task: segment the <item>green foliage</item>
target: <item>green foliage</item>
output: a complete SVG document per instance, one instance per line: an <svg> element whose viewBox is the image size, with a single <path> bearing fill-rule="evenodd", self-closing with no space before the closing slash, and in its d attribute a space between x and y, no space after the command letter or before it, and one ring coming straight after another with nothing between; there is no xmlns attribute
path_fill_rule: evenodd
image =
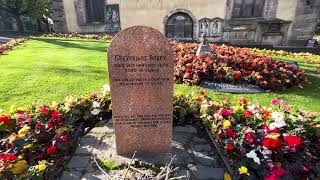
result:
<svg viewBox="0 0 320 180"><path fill-rule="evenodd" d="M41 17L47 13L48 12L49 4L49 0L0 0L0 9L1 9L10 13L13 15L24 15L32 17Z"/></svg>
<svg viewBox="0 0 320 180"><path fill-rule="evenodd" d="M107 169L108 170L117 170L121 168L122 166L117 164L117 163L110 160L101 160L101 162L103 166L103 168Z"/></svg>

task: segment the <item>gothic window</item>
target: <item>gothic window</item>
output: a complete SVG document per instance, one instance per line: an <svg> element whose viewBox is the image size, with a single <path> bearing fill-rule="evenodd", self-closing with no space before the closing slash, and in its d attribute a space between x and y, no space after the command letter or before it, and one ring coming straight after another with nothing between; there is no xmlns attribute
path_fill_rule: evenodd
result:
<svg viewBox="0 0 320 180"><path fill-rule="evenodd" d="M168 38L181 39L181 40L185 39L189 40L193 39L193 21L191 17L187 14L185 13L179 12L170 16L167 22L166 27L166 37Z"/></svg>
<svg viewBox="0 0 320 180"><path fill-rule="evenodd" d="M105 0L86 0L86 9L87 21L88 23L97 22L104 22L104 16Z"/></svg>
<svg viewBox="0 0 320 180"><path fill-rule="evenodd" d="M263 16L262 15L264 5L264 1L266 0L234 0L233 15L233 17L240 18L259 17Z"/></svg>

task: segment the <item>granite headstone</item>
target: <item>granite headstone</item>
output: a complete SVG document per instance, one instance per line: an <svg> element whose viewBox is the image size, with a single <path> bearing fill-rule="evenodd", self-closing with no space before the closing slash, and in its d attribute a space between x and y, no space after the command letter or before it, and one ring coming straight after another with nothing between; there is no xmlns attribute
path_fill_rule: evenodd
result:
<svg viewBox="0 0 320 180"><path fill-rule="evenodd" d="M143 26L135 26L126 29L120 32L113 38L108 50L108 62L110 83L112 102L112 115L115 131L117 152L119 155L130 156L136 151L137 154L151 155L156 154L167 153L171 151L172 139L173 99L173 73L174 57L171 45L163 35L158 31L152 28Z"/></svg>

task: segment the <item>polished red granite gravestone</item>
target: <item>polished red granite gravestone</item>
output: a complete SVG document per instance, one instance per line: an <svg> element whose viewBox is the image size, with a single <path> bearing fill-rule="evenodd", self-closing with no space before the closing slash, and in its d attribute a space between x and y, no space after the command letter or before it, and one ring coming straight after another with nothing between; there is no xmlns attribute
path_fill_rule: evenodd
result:
<svg viewBox="0 0 320 180"><path fill-rule="evenodd" d="M115 132L117 153L120 155L132 155L135 151L139 154L157 154L171 152L172 134L173 104L173 73L174 57L172 47L164 36L158 31L152 28L143 26L135 26L126 29L120 32L113 38L108 50L108 62L110 83L112 102L112 113Z"/></svg>

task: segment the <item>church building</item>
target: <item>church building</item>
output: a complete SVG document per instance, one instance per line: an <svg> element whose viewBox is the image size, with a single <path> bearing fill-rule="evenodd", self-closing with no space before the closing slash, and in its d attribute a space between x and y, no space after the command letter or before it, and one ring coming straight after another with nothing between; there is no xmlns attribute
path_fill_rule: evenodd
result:
<svg viewBox="0 0 320 180"><path fill-rule="evenodd" d="M198 41L201 34L205 34L210 42L223 42L235 44L268 45L303 45L309 39L313 37L318 23L320 11L320 0L53 0L53 19L56 32L100 33L114 34L128 27L138 25L143 25L152 27L162 32L167 38L185 41Z"/></svg>

